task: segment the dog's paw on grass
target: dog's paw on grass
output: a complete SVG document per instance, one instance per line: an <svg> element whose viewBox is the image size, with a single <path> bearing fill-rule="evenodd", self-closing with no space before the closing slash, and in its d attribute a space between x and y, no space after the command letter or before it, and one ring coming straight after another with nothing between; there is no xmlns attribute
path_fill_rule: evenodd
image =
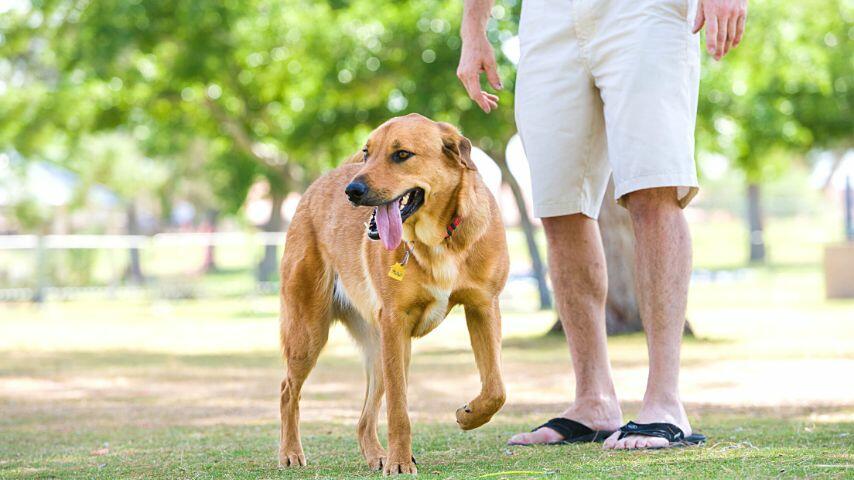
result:
<svg viewBox="0 0 854 480"><path fill-rule="evenodd" d="M384 454L382 455L373 456L366 458L370 469L374 471L382 471L384 466L387 462L387 458Z"/></svg>
<svg viewBox="0 0 854 480"><path fill-rule="evenodd" d="M279 463L279 467L283 468L292 467L299 467L306 466L307 464L305 456L303 453L291 452L293 453L280 453Z"/></svg>

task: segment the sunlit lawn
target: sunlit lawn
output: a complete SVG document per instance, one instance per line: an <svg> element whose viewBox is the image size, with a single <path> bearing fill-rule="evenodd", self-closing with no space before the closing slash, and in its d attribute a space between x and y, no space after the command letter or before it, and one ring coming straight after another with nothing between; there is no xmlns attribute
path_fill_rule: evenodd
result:
<svg viewBox="0 0 854 480"><path fill-rule="evenodd" d="M281 370L277 348L276 297L262 296L229 300L52 302L41 308L23 305L0 307L0 478L349 478L375 475L361 462L354 434L364 388L360 358L344 332L337 329L304 391L302 407L304 444L311 466L299 471L276 469L277 391ZM491 424L472 432L460 432L454 426L453 410L477 393L478 379L462 319L457 311L435 332L415 345L409 405L414 424L414 447L421 475L439 478L598 478L647 476L681 478L813 477L851 478L854 464L854 301L830 302L823 300L820 271L799 269L779 271L753 270L714 281L695 280L689 315L698 338L686 340L683 359L682 391L696 429L711 437L706 447L661 452L607 453L592 445L510 449L503 444L511 433L529 429L560 411L573 393L568 358L562 339L542 336L553 320L552 312L533 313L505 307L504 367L509 403ZM611 338L610 343L615 378L627 419L637 410L645 382L645 346L640 335Z"/></svg>

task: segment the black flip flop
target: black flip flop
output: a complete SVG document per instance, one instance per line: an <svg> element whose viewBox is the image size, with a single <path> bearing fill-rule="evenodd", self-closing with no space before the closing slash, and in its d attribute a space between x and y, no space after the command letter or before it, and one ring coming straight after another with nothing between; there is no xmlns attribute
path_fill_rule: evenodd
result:
<svg viewBox="0 0 854 480"><path fill-rule="evenodd" d="M668 446L656 447L647 447L643 449L659 449L690 446L705 443L707 439L705 435L696 433L686 437L683 431L678 427L670 423L657 423L641 424L630 421L619 429L620 432L619 439L622 439L630 435L634 435L663 438L669 442Z"/></svg>
<svg viewBox="0 0 854 480"><path fill-rule="evenodd" d="M552 419L532 430L534 432L544 427L548 427L562 436L563 440L555 442L531 444L523 444L509 443L509 445L522 445L526 446L535 445L556 445L576 443L598 442L602 442L614 433L613 431L600 431L594 430L578 422L560 417Z"/></svg>

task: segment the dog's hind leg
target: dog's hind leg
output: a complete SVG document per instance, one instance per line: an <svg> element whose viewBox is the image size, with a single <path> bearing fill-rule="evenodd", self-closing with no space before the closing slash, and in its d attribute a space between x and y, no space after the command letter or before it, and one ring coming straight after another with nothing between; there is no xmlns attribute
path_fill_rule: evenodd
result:
<svg viewBox="0 0 854 480"><path fill-rule="evenodd" d="M373 470L381 470L386 461L386 452L378 438L378 419L384 393L381 361L379 332L365 321L359 314L352 310L347 310L340 316L336 314L342 321L363 351L367 384L364 402L357 428L357 435L360 449L369 466Z"/></svg>
<svg viewBox="0 0 854 480"><path fill-rule="evenodd" d="M476 363L479 370L482 386L480 394L467 404L457 410L456 415L459 426L464 430L476 428L488 422L492 417L503 405L505 401L505 392L500 369L501 327L498 299L496 298L485 305L465 305L466 319Z"/></svg>
<svg viewBox="0 0 854 480"><path fill-rule="evenodd" d="M324 265L316 247L306 246L286 252L282 264L281 344L287 373L281 384L280 397L281 431L279 454L279 466L304 466L306 462L301 443L299 428L299 402L302 385L316 363L319 354L327 340L331 323L332 277Z"/></svg>

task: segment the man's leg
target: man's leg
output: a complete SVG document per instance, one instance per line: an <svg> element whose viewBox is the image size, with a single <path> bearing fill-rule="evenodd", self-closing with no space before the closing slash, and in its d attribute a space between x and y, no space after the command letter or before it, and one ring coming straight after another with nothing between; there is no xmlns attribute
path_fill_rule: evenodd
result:
<svg viewBox="0 0 854 480"><path fill-rule="evenodd" d="M542 222L547 236L549 269L558 310L570 350L576 379L575 400L560 416L579 422L594 430L616 430L622 423L621 412L613 384L607 352L605 321L605 305L607 289L607 273L603 248L597 222L581 214L543 218ZM535 432L518 434L511 438L511 443L527 444L559 441L563 438L552 429L544 427Z"/></svg>
<svg viewBox="0 0 854 480"><path fill-rule="evenodd" d="M646 390L641 408L635 421L639 423L665 422L675 424L688 436L692 431L679 396L678 383L681 341L685 320L688 288L691 270L691 241L688 226L678 201L675 188L655 188L629 193L626 204L631 216L636 242L636 286L640 311L646 334L649 354L649 370ZM665 439L631 435L617 441L618 433L614 433L604 444L605 448L629 449L664 446L668 443Z"/></svg>

